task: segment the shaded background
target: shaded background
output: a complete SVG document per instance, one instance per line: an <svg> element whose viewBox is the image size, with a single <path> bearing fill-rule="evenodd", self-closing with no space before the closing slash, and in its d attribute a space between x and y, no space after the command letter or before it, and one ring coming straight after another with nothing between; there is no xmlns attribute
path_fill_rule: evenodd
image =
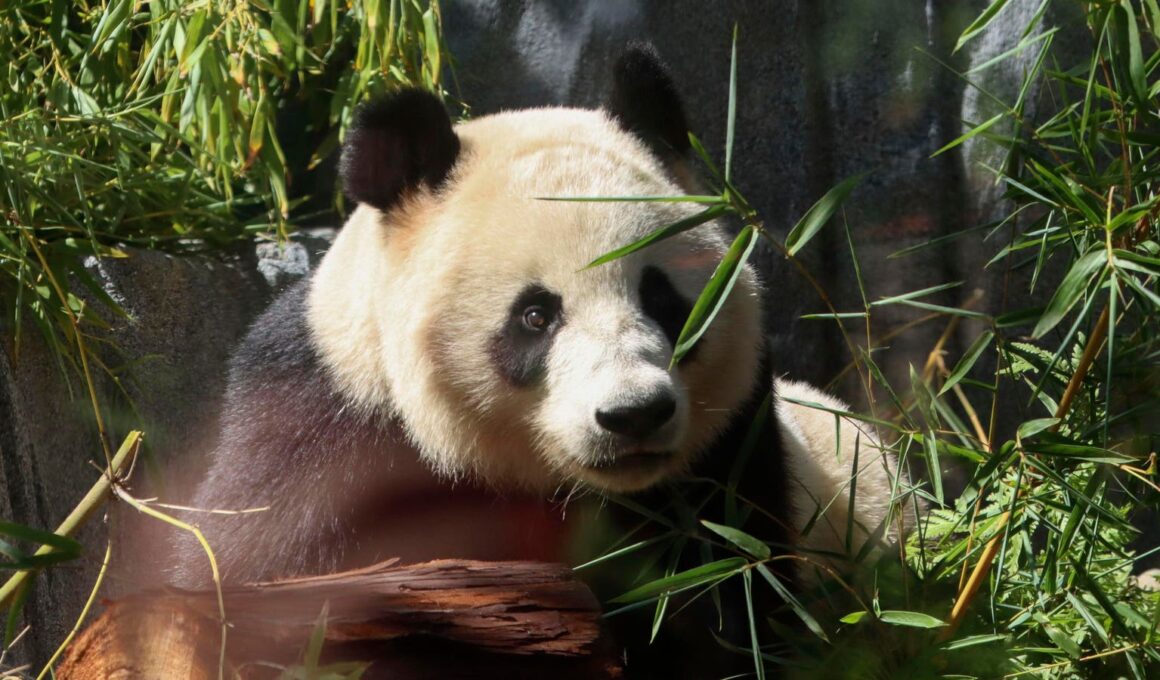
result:
<svg viewBox="0 0 1160 680"><path fill-rule="evenodd" d="M505 109L544 105L598 106L608 91L610 66L628 40L650 40L667 60L686 102L689 124L718 158L723 154L731 30L740 25L737 130L734 172L738 186L774 233L783 236L807 208L835 183L852 174L873 170L844 208L871 300L952 280L966 283L929 300L953 306L977 296L979 309L1001 310L1004 272L982 268L1001 244L972 238L935 247L904 259L888 259L889 254L984 222L1003 212L998 191L982 165L1002 162L998 150L978 141L932 160L929 154L963 132L962 121L977 123L993 115L988 102L930 55L962 71L1013 46L1039 2L1012 2L990 29L957 55L949 55L954 40L985 5L983 1L864 0L732 2L609 0L446 0L441 7L459 95L476 116ZM317 244L213 258L181 258L141 252L128 261L94 264L107 288L133 313L134 322L112 333L135 367L128 389L140 418L127 412L118 430L142 424L158 467L195 461L212 435L228 352L275 290L306 271L307 250L317 253ZM38 337L27 333L20 354L0 353L0 502L0 517L38 527L56 527L96 478L96 436L81 385L66 386ZM800 320L802 314L826 311L813 290L777 253L765 250L758 264L768 284L767 319L779 373L828 385L850 360L833 322ZM79 536L88 549L82 559L38 577L25 612L31 631L6 661L45 660L71 626L92 585L103 549L106 526L96 517ZM840 221L821 232L801 255L840 311L860 311L861 302ZM890 351L877 355L893 383L906 384L909 363L920 367L946 321L918 325L890 341ZM972 77L996 94L1011 101L1030 53ZM874 332L880 335L919 316L887 307L875 320ZM832 387L855 404L864 396L849 377ZM954 357L977 330L963 325L948 347ZM121 573L110 580L109 592L132 590L141 584ZM118 506L111 518L114 531L132 524L131 510ZM105 384L103 397L118 399L116 387ZM860 323L851 327L855 339L864 335ZM315 191L333 191L326 180Z"/></svg>

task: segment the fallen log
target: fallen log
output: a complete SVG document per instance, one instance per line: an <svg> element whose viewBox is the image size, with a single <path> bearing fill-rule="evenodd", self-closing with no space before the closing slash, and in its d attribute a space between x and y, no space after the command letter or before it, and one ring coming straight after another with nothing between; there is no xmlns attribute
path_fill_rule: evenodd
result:
<svg viewBox="0 0 1160 680"><path fill-rule="evenodd" d="M216 591L165 590L132 595L113 602L73 642L57 670L57 678L84 680L132 678L216 678L222 669L224 677L258 678L277 677L285 667L301 665L312 634L322 630L322 663L359 662L370 664L362 678L619 678L622 672L613 646L601 635L599 604L589 590L563 565L532 562L489 562L444 560L403 566L388 562L355 571L223 589L226 619L224 651Z"/></svg>

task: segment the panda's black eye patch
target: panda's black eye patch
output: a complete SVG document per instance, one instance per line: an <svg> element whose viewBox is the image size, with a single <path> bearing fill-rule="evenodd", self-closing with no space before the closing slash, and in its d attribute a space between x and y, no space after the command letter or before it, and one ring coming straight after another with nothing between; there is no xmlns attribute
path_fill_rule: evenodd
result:
<svg viewBox="0 0 1160 680"><path fill-rule="evenodd" d="M560 296L538 285L533 284L526 287L515 299L509 309L509 313L504 325L492 340L490 350L492 360L497 370L506 381L517 387L525 387L537 381L544 371L552 337L562 324L562 301Z"/></svg>
<svg viewBox="0 0 1160 680"><path fill-rule="evenodd" d="M643 269L639 292L643 312L660 326L673 348L693 306L675 288L670 280L659 268L649 266ZM696 350L695 346L692 351L685 356L685 360L691 359Z"/></svg>

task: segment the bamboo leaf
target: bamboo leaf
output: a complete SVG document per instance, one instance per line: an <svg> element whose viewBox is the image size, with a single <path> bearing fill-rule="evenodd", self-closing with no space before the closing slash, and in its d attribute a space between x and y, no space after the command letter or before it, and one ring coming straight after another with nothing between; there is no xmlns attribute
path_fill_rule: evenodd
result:
<svg viewBox="0 0 1160 680"><path fill-rule="evenodd" d="M1044 632L1053 643L1070 658L1077 659L1083 654L1081 650L1075 641L1070 638L1067 634L1061 631L1044 615L1040 612L1034 612L1034 617L1041 625Z"/></svg>
<svg viewBox="0 0 1160 680"><path fill-rule="evenodd" d="M852 191L868 173L861 173L848 178L832 188L808 210L788 234L785 244L785 248L789 255L793 256L813 238L816 234L830 219Z"/></svg>
<svg viewBox="0 0 1160 680"><path fill-rule="evenodd" d="M944 500L942 480L942 471L938 451L937 441L933 433L928 431L923 441L923 447L926 458L927 468L936 500L937 500L940 506L945 504Z"/></svg>
<svg viewBox="0 0 1160 680"><path fill-rule="evenodd" d="M987 314L955 307L951 307L923 302L918 300L906 299L895 300L895 303L951 316L979 319L989 319ZM871 303L872 306L876 303Z"/></svg>
<svg viewBox="0 0 1160 680"><path fill-rule="evenodd" d="M882 621L889 624L908 627L925 628L934 628L946 626L946 622L929 615L920 612L893 610L884 610L879 613L878 618Z"/></svg>
<svg viewBox="0 0 1160 680"><path fill-rule="evenodd" d="M257 103L255 104L253 117L251 121L251 125L248 143L248 152L251 158L256 157L261 150L266 133L266 117L268 105L264 89L260 94Z"/></svg>
<svg viewBox="0 0 1160 680"><path fill-rule="evenodd" d="M1031 433L1023 444L1026 450L1040 455L1061 457L1100 463L1122 464L1138 461L1134 457L1108 449L1078 442L1058 434L1041 431L1049 427L1046 423L1057 419L1051 418L1025 422L1020 428L1021 436L1025 428Z"/></svg>
<svg viewBox="0 0 1160 680"><path fill-rule="evenodd" d="M735 23L733 29L733 36L731 50L731 56L729 81L726 138L724 180L727 185L731 180L731 172L735 133L737 82L737 48L739 25Z"/></svg>
<svg viewBox="0 0 1160 680"><path fill-rule="evenodd" d="M1132 4L1129 0L1121 0L1120 7L1126 16L1125 37L1128 50L1128 72L1130 84L1138 106L1147 107L1149 100L1149 91L1145 74L1143 52L1140 39L1137 19Z"/></svg>
<svg viewBox="0 0 1160 680"><path fill-rule="evenodd" d="M983 332L971 345L964 354L962 358L958 361L940 390L938 396L942 395L949 391L963 379L975 364L984 351L989 347L994 335L993 331L988 329Z"/></svg>
<svg viewBox="0 0 1160 680"><path fill-rule="evenodd" d="M424 44L425 70L430 76L429 88L437 92L442 68L441 49L435 11L434 7L428 7L423 13L422 17Z"/></svg>
<svg viewBox="0 0 1160 680"><path fill-rule="evenodd" d="M998 114L974 127L931 154L928 158L933 158L960 145L988 129L1004 117L1005 114Z"/></svg>
<svg viewBox="0 0 1160 680"><path fill-rule="evenodd" d="M854 319L863 319L868 316L866 312L847 312L845 313L826 313L804 314L798 318L808 320L831 320Z"/></svg>
<svg viewBox="0 0 1160 680"><path fill-rule="evenodd" d="M778 594L791 608L813 634L822 640L829 641L824 631L817 621L794 595L786 585L763 563L758 563L755 568Z"/></svg>
<svg viewBox="0 0 1160 680"><path fill-rule="evenodd" d="M585 269L594 267L621 258L655 243L670 238L702 224L722 216L728 212L728 206L715 205L701 212L654 231L639 240L601 256L586 265Z"/></svg>
<svg viewBox="0 0 1160 680"><path fill-rule="evenodd" d="M1081 617L1089 629L1106 645L1112 644L1110 638L1106 629L1095 617L1081 599L1071 592L1064 592L1065 596L1074 609Z"/></svg>
<svg viewBox="0 0 1160 680"><path fill-rule="evenodd" d="M724 304L741 273L758 239L757 231L751 225L743 228L735 239L698 298L695 302L689 316L678 337L670 365L670 370L692 349L708 328Z"/></svg>
<svg viewBox="0 0 1160 680"><path fill-rule="evenodd" d="M942 649L949 651L974 646L993 643L1007 640L1008 636L1000 634L981 634L977 635L968 636L952 640L942 645Z"/></svg>
<svg viewBox="0 0 1160 680"><path fill-rule="evenodd" d="M94 31L89 53L95 54L102 49L106 41L123 28L131 13L135 0L120 0L100 14L100 19Z"/></svg>
<svg viewBox="0 0 1160 680"><path fill-rule="evenodd" d="M952 54L956 52L963 47L963 45L981 32L1000 14L1007 4L1007 0L993 0L989 6L964 30L958 39L952 52Z"/></svg>
<svg viewBox="0 0 1160 680"><path fill-rule="evenodd" d="M690 132L688 136L691 146L694 151L701 159L715 179L723 185L727 183L721 173L717 168L712 159L697 136Z"/></svg>
<svg viewBox="0 0 1160 680"><path fill-rule="evenodd" d="M590 196L568 197L538 197L534 200L565 202L644 202L677 203L687 202L718 205L726 203L721 196L701 195L680 195L678 196Z"/></svg>
<svg viewBox="0 0 1160 680"><path fill-rule="evenodd" d="M647 583L612 599L612 603L625 603L645 601L666 594L671 594L694 587L721 580L740 572L748 564L746 559L739 557L733 557L712 562Z"/></svg>
<svg viewBox="0 0 1160 680"><path fill-rule="evenodd" d="M1075 262L1067 273L1049 302L1032 333L1032 338L1040 338L1058 324L1084 295L1096 274L1106 263L1107 254L1102 250L1095 250L1088 253Z"/></svg>
<svg viewBox="0 0 1160 680"><path fill-rule="evenodd" d="M769 546L747 533L735 528L714 523L707 520L701 520L701 524L758 560L767 560L772 556Z"/></svg>
<svg viewBox="0 0 1160 680"><path fill-rule="evenodd" d="M747 570L743 574L743 581L750 636L750 641L755 669L758 680L765 680L765 671L757 631L757 624L754 611L752 589L752 572Z"/></svg>
<svg viewBox="0 0 1160 680"><path fill-rule="evenodd" d="M1047 429L1056 425L1060 422L1060 418L1041 418L1023 422L1019 427L1017 431L1020 438L1029 438Z"/></svg>
<svg viewBox="0 0 1160 680"><path fill-rule="evenodd" d="M578 571L595 566L602 563L616 558L634 553L646 547L653 545L670 538L675 534L669 532L622 547L590 560L572 568L574 571Z"/></svg>
<svg viewBox="0 0 1160 680"><path fill-rule="evenodd" d="M962 281L955 281L901 294L880 299L871 303L871 306L882 306L910 300L946 290L955 288L961 285Z"/></svg>
<svg viewBox="0 0 1160 680"><path fill-rule="evenodd" d="M304 656L303 666L307 677L311 678L317 675L326 632L329 607L329 602L324 602L309 639Z"/></svg>
<svg viewBox="0 0 1160 680"><path fill-rule="evenodd" d="M82 549L81 544L74 539L56 534L50 531L42 530L6 521L0 520L0 534L8 537L54 548L58 552L65 553L73 557L78 556Z"/></svg>
<svg viewBox="0 0 1160 680"><path fill-rule="evenodd" d="M179 59L178 68L183 72L187 69L190 62L197 62L195 51L199 51L203 46L201 39L208 15L207 10L201 10L194 13L184 28L185 39Z"/></svg>

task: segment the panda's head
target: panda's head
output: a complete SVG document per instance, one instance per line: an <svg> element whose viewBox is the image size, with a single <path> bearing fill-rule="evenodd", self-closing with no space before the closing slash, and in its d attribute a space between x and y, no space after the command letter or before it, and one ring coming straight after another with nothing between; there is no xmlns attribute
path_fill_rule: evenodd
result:
<svg viewBox="0 0 1160 680"><path fill-rule="evenodd" d="M685 193L686 124L672 83L651 51L632 49L617 64L615 89L607 110L539 109L501 113L453 126L438 99L412 90L363 107L345 143L341 171L347 194L359 204L313 278L308 320L320 353L340 392L355 404L397 419L428 463L449 476L473 475L497 484L549 487L576 481L615 491L639 490L681 470L718 435L753 391L760 354L760 310L753 273L745 271L710 329L676 369L668 370L674 344L691 307L729 244L721 226L711 223L609 263L586 269L591 260L702 209L691 203L546 201L543 197L660 196Z"/></svg>

